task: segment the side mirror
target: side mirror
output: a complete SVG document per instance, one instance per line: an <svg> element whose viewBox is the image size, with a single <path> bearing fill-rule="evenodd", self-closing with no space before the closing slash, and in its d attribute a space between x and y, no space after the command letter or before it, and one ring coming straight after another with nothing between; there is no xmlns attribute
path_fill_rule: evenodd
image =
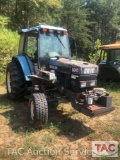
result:
<svg viewBox="0 0 120 160"><path fill-rule="evenodd" d="M74 38L73 37L69 37L70 47L72 55L73 57L73 54L76 54L76 48L77 50L76 46L76 42Z"/></svg>
<svg viewBox="0 0 120 160"><path fill-rule="evenodd" d="M75 39L71 37L69 37L70 45L71 50L76 49Z"/></svg>

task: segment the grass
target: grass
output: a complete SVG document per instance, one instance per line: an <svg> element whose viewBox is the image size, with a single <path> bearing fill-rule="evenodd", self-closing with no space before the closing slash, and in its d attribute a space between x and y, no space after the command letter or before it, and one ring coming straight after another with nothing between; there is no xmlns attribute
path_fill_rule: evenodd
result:
<svg viewBox="0 0 120 160"><path fill-rule="evenodd" d="M11 101L7 98L5 86L0 86L0 160L31 160L29 159L38 160L62 160L60 159L67 160L76 160L80 159L85 160L93 160L93 158L91 155L91 149L92 141L116 141L120 142L120 105L119 107L120 101L120 84L114 83L108 84L104 84L105 89L106 87L107 92L111 94L113 98L113 104L116 108L115 111L103 116L97 117L92 119L74 110L69 102L59 104L57 107L49 108L49 120L47 125L41 130L36 130L32 128L29 122L29 115L27 101L23 102ZM119 160L120 157L116 158L103 157L101 158L94 158L96 160L108 160L114 159ZM118 149L120 154L120 144Z"/></svg>
<svg viewBox="0 0 120 160"><path fill-rule="evenodd" d="M6 75L4 73L0 73L0 85L4 85L5 83Z"/></svg>

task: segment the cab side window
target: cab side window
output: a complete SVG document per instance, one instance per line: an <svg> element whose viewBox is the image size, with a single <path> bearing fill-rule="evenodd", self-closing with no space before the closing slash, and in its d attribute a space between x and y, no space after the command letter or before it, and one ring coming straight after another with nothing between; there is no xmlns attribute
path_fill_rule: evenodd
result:
<svg viewBox="0 0 120 160"><path fill-rule="evenodd" d="M119 50L115 49L117 50L112 50L111 53L111 60L114 60L112 61L116 60L120 60L120 50L118 49Z"/></svg>
<svg viewBox="0 0 120 160"><path fill-rule="evenodd" d="M107 51L105 50L101 50L99 62L101 64L106 64L107 60Z"/></svg>
<svg viewBox="0 0 120 160"><path fill-rule="evenodd" d="M29 57L34 58L34 55L37 50L37 41L36 37L30 36L28 36L27 39L26 52Z"/></svg>

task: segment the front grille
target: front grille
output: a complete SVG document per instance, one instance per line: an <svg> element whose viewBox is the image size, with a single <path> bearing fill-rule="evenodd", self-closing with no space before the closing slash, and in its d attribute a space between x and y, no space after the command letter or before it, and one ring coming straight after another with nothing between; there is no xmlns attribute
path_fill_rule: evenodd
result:
<svg viewBox="0 0 120 160"><path fill-rule="evenodd" d="M79 81L83 81L96 80L97 78L97 74L93 74L89 75L80 75L79 80Z"/></svg>

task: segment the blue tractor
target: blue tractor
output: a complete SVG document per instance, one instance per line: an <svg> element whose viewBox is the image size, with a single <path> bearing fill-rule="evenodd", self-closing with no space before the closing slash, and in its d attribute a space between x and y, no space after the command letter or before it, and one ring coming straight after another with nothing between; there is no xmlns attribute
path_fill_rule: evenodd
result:
<svg viewBox="0 0 120 160"><path fill-rule="evenodd" d="M87 62L81 61L72 60L70 47L67 30L63 28L45 25L41 25L31 28L27 29L23 29L19 31L20 37L20 41L19 46L18 55L12 57L12 61L7 65L6 74L6 80L7 94L9 98L14 99L20 99L29 93L29 102L30 118L32 123L35 128L39 128L46 124L48 120L48 102L53 99L63 97L67 97L71 102L73 108L82 113L86 115L91 117L107 113L115 109L112 105L112 99L110 95L102 88L96 88L97 82L98 66Z"/></svg>

